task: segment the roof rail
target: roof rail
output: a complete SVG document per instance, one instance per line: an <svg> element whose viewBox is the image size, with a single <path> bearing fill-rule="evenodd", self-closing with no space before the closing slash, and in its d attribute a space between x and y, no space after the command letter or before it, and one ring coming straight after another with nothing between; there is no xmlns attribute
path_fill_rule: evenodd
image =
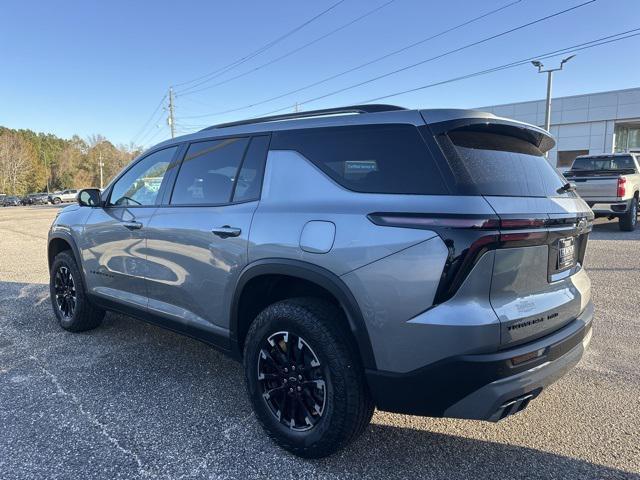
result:
<svg viewBox="0 0 640 480"><path fill-rule="evenodd" d="M256 118L213 125L202 130L203 131L214 129L243 125L275 121L332 115L340 114L353 113L361 114L368 113L372 113L401 110L407 110L403 107L383 104L369 104L367 105L356 105L332 108L283 114Z"/></svg>

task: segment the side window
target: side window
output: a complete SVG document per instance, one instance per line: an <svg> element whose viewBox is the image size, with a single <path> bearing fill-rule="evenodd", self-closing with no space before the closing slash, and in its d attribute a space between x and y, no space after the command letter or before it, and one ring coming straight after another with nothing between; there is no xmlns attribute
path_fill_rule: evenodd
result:
<svg viewBox="0 0 640 480"><path fill-rule="evenodd" d="M259 199L268 147L269 145L269 136L259 136L252 139L246 153L236 184L233 200L235 202L239 202L255 200Z"/></svg>
<svg viewBox="0 0 640 480"><path fill-rule="evenodd" d="M346 188L357 192L378 193L439 195L448 193L438 168L417 128L411 125L401 124L385 124L381 125L371 125L307 129L285 132L273 132L270 150L295 150L311 161L336 182Z"/></svg>
<svg viewBox="0 0 640 480"><path fill-rule="evenodd" d="M225 204L230 202L234 183L243 157L249 141L249 138L230 138L218 140L194 143L190 145L178 173L170 203L174 205L192 205Z"/></svg>
<svg viewBox="0 0 640 480"><path fill-rule="evenodd" d="M112 190L109 204L119 206L148 206L156 204L157 196L166 172L176 151L177 147L171 147L154 153L139 161L116 182Z"/></svg>

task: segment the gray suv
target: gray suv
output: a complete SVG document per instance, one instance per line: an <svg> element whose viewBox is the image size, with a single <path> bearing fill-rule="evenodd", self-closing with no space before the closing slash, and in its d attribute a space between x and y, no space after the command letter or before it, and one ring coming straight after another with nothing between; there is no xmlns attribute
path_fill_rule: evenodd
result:
<svg viewBox="0 0 640 480"><path fill-rule="evenodd" d="M74 332L98 327L106 310L118 311L203 340L243 362L248 395L260 422L277 444L303 457L322 457L344 447L366 428L375 408L397 413L496 421L518 412L579 361L591 337L590 281L582 265L594 214L543 156L555 142L540 128L481 112L465 110L411 110L385 105L366 105L316 111L223 124L159 144L132 162L104 191L82 190L77 205L63 209L50 228L48 248L51 300L60 326Z"/></svg>

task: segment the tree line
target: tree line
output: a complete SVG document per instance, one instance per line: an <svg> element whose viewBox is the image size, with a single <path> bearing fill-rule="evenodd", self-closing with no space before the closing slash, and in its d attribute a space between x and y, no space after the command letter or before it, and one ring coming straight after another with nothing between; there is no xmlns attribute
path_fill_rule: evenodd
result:
<svg viewBox="0 0 640 480"><path fill-rule="evenodd" d="M75 135L70 139L64 139L51 134L34 132L30 130L16 130L0 126L0 194L23 195L28 193L54 191L69 188L77 188L100 187L100 163L102 163L103 186L107 184L119 171L141 152L141 148L132 144L128 145L115 145L101 135L92 135L85 139Z"/></svg>

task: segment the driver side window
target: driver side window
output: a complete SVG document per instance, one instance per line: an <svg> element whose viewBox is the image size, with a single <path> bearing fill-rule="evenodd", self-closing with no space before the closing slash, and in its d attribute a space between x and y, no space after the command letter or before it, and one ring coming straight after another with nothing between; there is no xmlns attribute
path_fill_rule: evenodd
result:
<svg viewBox="0 0 640 480"><path fill-rule="evenodd" d="M141 160L122 176L114 185L111 194L109 205L116 206L151 206L156 204L157 196L168 168L175 154L177 147L171 147L154 153Z"/></svg>

